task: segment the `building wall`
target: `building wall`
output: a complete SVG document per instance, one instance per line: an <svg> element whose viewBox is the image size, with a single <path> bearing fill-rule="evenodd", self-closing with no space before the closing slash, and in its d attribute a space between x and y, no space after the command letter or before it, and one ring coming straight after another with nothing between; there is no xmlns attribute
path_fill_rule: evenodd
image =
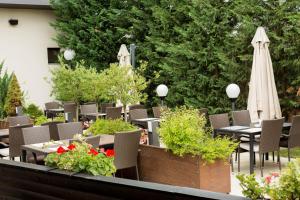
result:
<svg viewBox="0 0 300 200"><path fill-rule="evenodd" d="M49 23L54 21L55 19L53 11L49 10L21 9L14 9L0 8L0 62L4 60L4 65L8 70L10 72L15 72L21 86L21 89L27 94L25 99L27 103L34 103L38 105L42 108L44 107L44 103L52 99L50 96L51 88L50 84L45 79L50 77L50 69L58 66L53 64L48 64L47 48L53 47L57 47L56 43L53 39L55 36L55 30L51 27ZM18 26L11 26L7 21L12 18L20 20Z"/></svg>

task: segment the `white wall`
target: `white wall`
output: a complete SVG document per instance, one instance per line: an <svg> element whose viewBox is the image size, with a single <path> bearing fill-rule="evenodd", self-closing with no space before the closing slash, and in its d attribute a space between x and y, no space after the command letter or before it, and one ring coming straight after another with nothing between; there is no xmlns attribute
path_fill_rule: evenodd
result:
<svg viewBox="0 0 300 200"><path fill-rule="evenodd" d="M14 71L18 79L21 86L21 89L27 93L26 98L26 103L34 103L38 105L42 108L44 107L44 103L52 99L50 96L51 86L45 81L45 77L49 78L50 74L49 70L56 66L52 64L48 64L47 51L47 47L57 47L57 45L53 39L55 35L55 30L51 27L49 23L55 20L54 13L50 10L17 9L12 9L0 8L0 62L5 59L5 67L10 72ZM20 20L18 26L11 26L7 21L12 18Z"/></svg>

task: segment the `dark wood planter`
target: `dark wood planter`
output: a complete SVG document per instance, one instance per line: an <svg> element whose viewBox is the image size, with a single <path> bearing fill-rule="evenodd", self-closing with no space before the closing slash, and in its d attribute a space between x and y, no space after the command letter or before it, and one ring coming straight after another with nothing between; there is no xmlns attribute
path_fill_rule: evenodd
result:
<svg viewBox="0 0 300 200"><path fill-rule="evenodd" d="M207 190L217 192L230 193L231 189L230 164L224 161L219 160L212 164L205 164L201 159L201 157L197 156L194 157L190 156L181 157L173 155L171 152L167 152L164 148L155 147L155 146L140 145L139 160L139 167L140 179L144 181L160 183L179 186L195 188Z"/></svg>

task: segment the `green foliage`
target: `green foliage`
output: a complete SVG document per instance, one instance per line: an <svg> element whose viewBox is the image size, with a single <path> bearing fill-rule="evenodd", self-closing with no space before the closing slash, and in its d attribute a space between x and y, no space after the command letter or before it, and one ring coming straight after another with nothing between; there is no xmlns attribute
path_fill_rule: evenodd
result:
<svg viewBox="0 0 300 200"><path fill-rule="evenodd" d="M113 162L114 158L106 156L104 153L97 153L96 149L91 149L90 145L84 142L74 142L73 146L70 145L67 152L63 151L65 150L59 151L56 153L49 154L45 159L45 165L52 167L57 167L60 169L66 170L74 172L85 172L94 175L112 176L112 174L116 172L116 169Z"/></svg>
<svg viewBox="0 0 300 200"><path fill-rule="evenodd" d="M23 112L29 116L29 117L35 121L37 118L44 115L43 111L36 105L34 104L29 104L28 106L23 108Z"/></svg>
<svg viewBox="0 0 300 200"><path fill-rule="evenodd" d="M247 197L253 199L263 199L264 196L267 195L273 200L300 199L300 160L296 160L289 163L285 169L284 169L281 174L279 178L277 173L272 173L271 175L266 177L262 185L255 179L255 175L247 175L241 174L237 175L237 178L240 182L241 188L242 186L243 194Z"/></svg>
<svg viewBox="0 0 300 200"><path fill-rule="evenodd" d="M8 88L7 95L4 108L7 115L12 116L16 115L16 107L21 106L22 106L22 94L21 89L16 76L17 75L13 74Z"/></svg>
<svg viewBox="0 0 300 200"><path fill-rule="evenodd" d="M114 133L119 132L128 131L137 130L137 127L131 124L120 119L113 120L101 119L97 119L96 122L94 122L88 130L89 133L90 131L93 135L106 134L116 134Z"/></svg>
<svg viewBox="0 0 300 200"><path fill-rule="evenodd" d="M4 74L2 74L2 70L4 65L4 62L1 62L0 65L0 119L6 117L6 114L4 108L5 103L8 89L9 85L9 84L11 80L12 75L7 73L7 71L4 72Z"/></svg>
<svg viewBox="0 0 300 200"><path fill-rule="evenodd" d="M248 176L244 174L239 174L236 176L239 181L240 181L240 185L243 191L242 192L244 196L254 200L263 199L263 191L264 191L256 180L255 178L255 174L249 175Z"/></svg>
<svg viewBox="0 0 300 200"><path fill-rule="evenodd" d="M119 99L125 109L128 104L133 104L139 102L145 101L147 96L142 91L146 88L147 84L145 79L138 71L134 71L131 66L127 66L121 67L117 64L111 64L109 68L104 70L100 75L100 79L102 83L104 90L104 94L106 94L108 99L112 100L116 102ZM127 119L127 115L125 115L125 119Z"/></svg>
<svg viewBox="0 0 300 200"><path fill-rule="evenodd" d="M34 122L34 125L38 126L44 123L51 122L51 121L60 122L65 122L65 119L63 115L64 114L60 115L59 115L53 118L53 121L52 118L47 118L46 116L42 115L37 117Z"/></svg>
<svg viewBox="0 0 300 200"><path fill-rule="evenodd" d="M107 1L87 0L73 0L59 1L51 0L57 17L54 26L59 33L57 40L61 47L68 47L76 50L76 60L84 59L91 65L100 69L107 67L109 63L115 62L117 53L121 43L135 43L138 47L136 56L138 60L145 60L149 62L149 66L143 75L150 82L146 90L149 95L149 102L153 105L158 103L155 90L158 84L165 83L170 89L166 101L169 106L186 105L197 107L208 107L211 113L229 111L230 103L224 90L229 83L235 82L242 88L238 103L239 107L245 107L248 94L248 83L250 79L253 49L250 43L258 26L264 26L270 39L270 51L273 63L275 78L282 109L285 114L291 110L299 108L299 101L297 104L295 93L289 93L288 88L299 88L299 82L300 64L298 53L300 49L300 23L299 0L279 1L251 1L237 0L233 1L189 0L174 1L166 0L129 0L125 1L111 0ZM122 36L126 34L133 34L131 38L127 39Z"/></svg>
<svg viewBox="0 0 300 200"><path fill-rule="evenodd" d="M205 127L206 121L204 116L199 116L199 113L197 109L189 109L185 107L180 107L182 108L177 108L173 111L169 110L163 112L161 121L159 131L160 136L163 142L169 150L176 155L183 156L187 154L201 156L203 160L209 163L213 163L215 160L220 159L227 160L238 144L227 138L212 138L209 130Z"/></svg>

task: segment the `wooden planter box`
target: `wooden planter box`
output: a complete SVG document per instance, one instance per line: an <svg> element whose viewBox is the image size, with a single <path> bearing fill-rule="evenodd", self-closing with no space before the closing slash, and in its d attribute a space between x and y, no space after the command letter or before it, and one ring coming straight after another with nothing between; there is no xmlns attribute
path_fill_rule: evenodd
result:
<svg viewBox="0 0 300 200"><path fill-rule="evenodd" d="M170 152L166 152L164 148L155 147L155 146L140 145L139 160L138 158L139 165L139 169L140 179L144 181L160 183L179 186L195 188L207 190L217 192L230 193L231 189L230 164L221 160L216 161L214 164L204 164L204 163L199 156L192 157L192 156L179 157L174 155Z"/></svg>

